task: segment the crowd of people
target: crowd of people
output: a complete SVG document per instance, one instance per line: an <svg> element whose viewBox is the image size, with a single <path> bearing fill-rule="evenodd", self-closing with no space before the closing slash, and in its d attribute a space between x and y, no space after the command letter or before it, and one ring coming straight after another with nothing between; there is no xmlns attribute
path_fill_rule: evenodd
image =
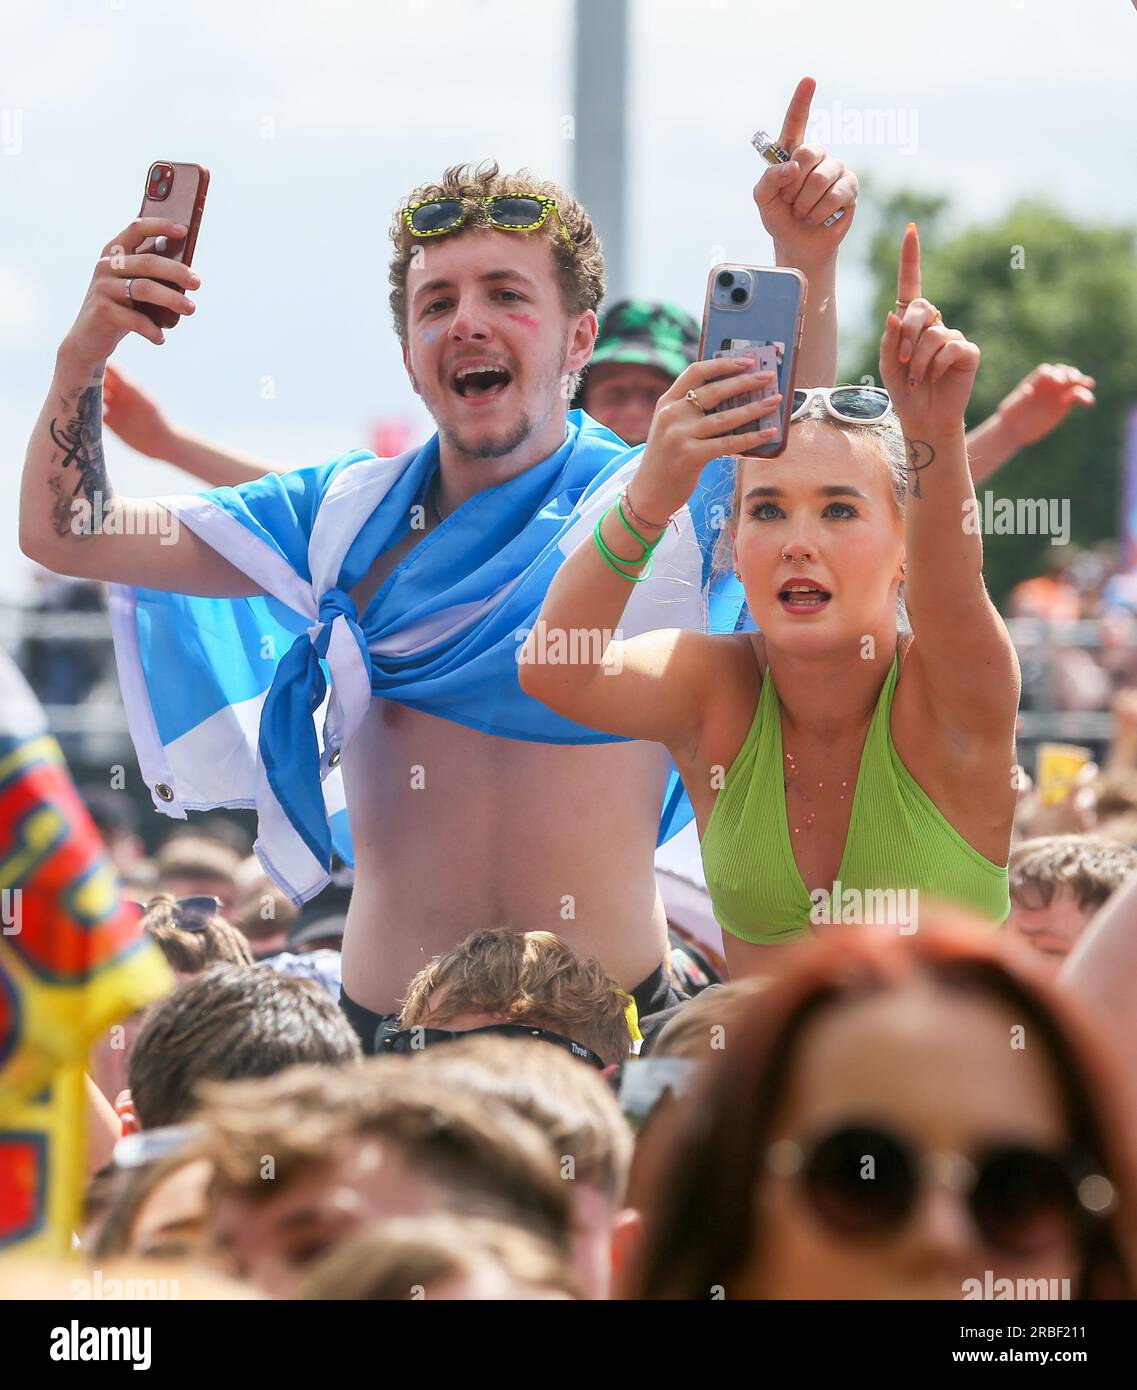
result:
<svg viewBox="0 0 1137 1390"><path fill-rule="evenodd" d="M982 577L983 539L960 523L976 484L1093 399L1093 381L1071 366L1042 364L975 430L963 425L980 350L924 296L917 228L899 246L897 303L882 330L879 387L837 387L836 252L856 219L857 179L805 136L813 83L803 80L779 135L790 157L764 173L753 197L778 259L810 284L784 453L755 459L780 402L750 360L698 361L699 327L678 307L631 300L606 309L602 247L586 211L564 188L526 172L458 166L402 199L392 226L391 307L410 383L438 425L432 440L391 462L355 450L309 470L238 455L169 424L160 406L106 360L127 333L164 341L145 304L188 316L199 275L140 246L180 227L142 218L109 242L58 364L25 464L20 541L44 567L133 591L115 602L120 671L142 772L159 811L193 817L146 856L123 793L87 788L86 804L174 987L96 1042L90 1058L88 1197L79 1251L98 1268L194 1273L221 1297L251 1290L280 1299L1131 1298L1137 1290L1137 1107L1130 983L1137 973L1137 756L1085 767L1060 800L1041 799L1016 763L1019 664ZM696 824L723 951L704 951L669 924L654 876L654 850L683 803ZM103 420L131 446L194 472L215 490L190 500L116 497L101 450ZM96 498L121 525L75 528L71 502ZM549 635L604 633L561 661ZM710 475L727 479L721 521L707 525ZM218 810L255 807L258 843Z"/></svg>

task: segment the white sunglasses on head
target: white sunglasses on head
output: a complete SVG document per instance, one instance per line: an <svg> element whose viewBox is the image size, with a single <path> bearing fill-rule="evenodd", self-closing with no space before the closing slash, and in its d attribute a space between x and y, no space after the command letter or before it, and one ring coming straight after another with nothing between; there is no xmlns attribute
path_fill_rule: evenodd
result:
<svg viewBox="0 0 1137 1390"><path fill-rule="evenodd" d="M837 420L852 424L870 424L880 420L891 410L891 400L888 392L882 388L863 386L838 386L830 388L813 388L794 391L790 419L795 420L802 416L815 398L821 399L828 414Z"/></svg>

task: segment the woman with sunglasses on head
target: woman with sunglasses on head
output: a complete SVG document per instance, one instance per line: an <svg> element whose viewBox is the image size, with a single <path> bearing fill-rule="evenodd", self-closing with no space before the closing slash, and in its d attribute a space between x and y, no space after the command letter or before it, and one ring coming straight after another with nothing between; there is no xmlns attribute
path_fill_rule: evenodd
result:
<svg viewBox="0 0 1137 1390"><path fill-rule="evenodd" d="M734 1041L688 1102L654 1138L658 1157L642 1190L629 1196L645 1216L646 1245L627 1292L637 1297L834 1299L1133 1298L1135 1271L1132 1113L1124 1106L1114 1059L1090 1025L1026 958L987 938L973 919L941 912L907 940L860 927L802 957L735 1021Z"/></svg>
<svg viewBox="0 0 1137 1390"><path fill-rule="evenodd" d="M253 957L247 938L221 915L221 901L216 897L202 895L177 899L169 893L159 893L144 906L141 926L162 950L179 984L215 963L252 965Z"/></svg>
<svg viewBox="0 0 1137 1390"><path fill-rule="evenodd" d="M982 583L982 537L966 522L974 497L965 444L964 416L980 354L920 293L919 243L910 224L901 251L898 301L881 341L881 374L886 389L849 387L795 393L786 450L774 459L739 457L732 514L724 536L759 632L717 636L669 629L607 644L602 660L541 664L551 632L608 634L618 628L632 585L650 577L652 548L711 457L766 444L774 433L765 423L780 397L710 414L724 400L767 384L750 359L694 363L659 401L640 470L597 528L594 547L580 546L560 569L520 661L521 686L567 716L605 731L666 744L684 781L699 829L707 881L733 978L769 971L769 947L805 939L830 916L826 905L840 894L906 889L954 900L997 922L1010 911L1006 867L1015 799L1013 741L1020 677L1010 638ZM901 631L901 590L913 631ZM575 642L569 650L594 653L601 644Z"/></svg>

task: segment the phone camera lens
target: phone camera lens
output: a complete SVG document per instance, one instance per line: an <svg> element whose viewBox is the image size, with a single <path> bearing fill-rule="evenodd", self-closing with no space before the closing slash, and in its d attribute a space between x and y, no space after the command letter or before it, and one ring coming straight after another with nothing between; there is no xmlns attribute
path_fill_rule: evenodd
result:
<svg viewBox="0 0 1137 1390"><path fill-rule="evenodd" d="M747 297L746 290L740 286L736 286L731 292L730 299L736 303L742 303Z"/></svg>
<svg viewBox="0 0 1137 1390"><path fill-rule="evenodd" d="M732 273L728 271L722 271L717 278L718 284L725 289L734 283L734 277Z"/></svg>
<svg viewBox="0 0 1137 1390"><path fill-rule="evenodd" d="M169 183L163 182L158 185L158 194L163 197L169 192Z"/></svg>

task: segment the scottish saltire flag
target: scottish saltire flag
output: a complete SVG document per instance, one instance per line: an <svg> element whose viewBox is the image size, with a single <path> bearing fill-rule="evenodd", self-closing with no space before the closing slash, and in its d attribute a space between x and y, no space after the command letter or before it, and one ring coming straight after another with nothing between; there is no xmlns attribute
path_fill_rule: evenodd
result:
<svg viewBox="0 0 1137 1390"><path fill-rule="evenodd" d="M349 595L377 557L423 521L428 490L439 467L438 437L393 459L353 450L319 466L201 494L161 498L162 504L260 587L264 597L216 600L120 586L112 588L111 609L121 686L139 763L158 810L174 817L214 807L252 807L258 811L257 854L273 879L298 903L326 885L333 849L352 862L339 761L376 695L499 737L572 744L624 741L567 720L520 691L516 660L560 563L581 543L590 543L595 523L636 471L642 454L578 409L569 414L565 442L555 454L514 478L476 494L418 542L359 615ZM731 573L712 582L712 549L730 502L729 459L709 465L691 502L656 550L653 576L633 589L620 629L625 637L665 626L731 631L739 622L744 597ZM661 810L660 843L691 817L675 775Z"/></svg>
<svg viewBox="0 0 1137 1390"><path fill-rule="evenodd" d="M0 1040L0 1251L26 1243L65 1252L78 1222L84 1174L87 1119L83 1072L89 1047L108 1026L173 987L173 978L159 949L139 929L137 911L120 902L117 876L69 777L56 741L46 733L42 709L9 658L0 652Z"/></svg>

